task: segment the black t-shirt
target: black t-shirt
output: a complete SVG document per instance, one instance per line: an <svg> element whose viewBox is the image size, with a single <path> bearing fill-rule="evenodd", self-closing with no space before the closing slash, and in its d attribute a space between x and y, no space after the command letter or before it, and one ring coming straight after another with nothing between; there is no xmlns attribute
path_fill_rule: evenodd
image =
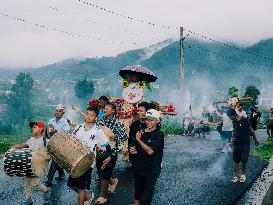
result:
<svg viewBox="0 0 273 205"><path fill-rule="evenodd" d="M254 108L251 108L250 111L251 111L250 120L251 123L258 123L258 118L262 117L261 116L261 113L258 111L257 113Z"/></svg>
<svg viewBox="0 0 273 205"><path fill-rule="evenodd" d="M146 127L146 123L142 122L139 119L134 121L133 122L130 127L128 142L128 145L131 146L132 144L132 143L135 139L136 133L139 131L146 129L147 125ZM133 143L134 145L135 143L135 142Z"/></svg>
<svg viewBox="0 0 273 205"><path fill-rule="evenodd" d="M238 121L233 121L234 135L236 139L235 145L243 145L249 143L250 143L250 128L251 126L247 118L242 118Z"/></svg>
<svg viewBox="0 0 273 205"><path fill-rule="evenodd" d="M137 176L146 176L148 175L157 177L160 175L161 169L161 164L163 155L164 143L164 133L157 129L155 131L151 132L144 132L141 137L142 142L143 142L148 146L152 148L154 152L152 155L148 155L142 148L139 144L140 143L136 143L136 149L137 151L135 169L134 169L136 177Z"/></svg>

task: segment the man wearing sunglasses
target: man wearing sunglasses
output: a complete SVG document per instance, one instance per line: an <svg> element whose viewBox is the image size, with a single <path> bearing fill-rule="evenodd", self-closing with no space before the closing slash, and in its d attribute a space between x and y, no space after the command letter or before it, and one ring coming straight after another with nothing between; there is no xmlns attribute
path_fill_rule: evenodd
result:
<svg viewBox="0 0 273 205"><path fill-rule="evenodd" d="M55 117L51 119L48 121L48 125L52 125L54 128L54 133L55 131L59 132L64 131L69 132L70 130L70 126L67 119L63 117L64 113L65 113L64 111L65 107L61 104L58 104L56 107L55 113ZM64 171L53 159L48 173L46 184L48 187L52 187L52 183L54 176L57 170L59 175L54 179L59 180L60 180L64 179L65 175Z"/></svg>

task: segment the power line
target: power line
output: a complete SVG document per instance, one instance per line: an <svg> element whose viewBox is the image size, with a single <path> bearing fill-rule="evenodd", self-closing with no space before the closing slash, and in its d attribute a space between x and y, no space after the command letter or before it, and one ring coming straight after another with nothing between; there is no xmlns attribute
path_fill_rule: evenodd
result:
<svg viewBox="0 0 273 205"><path fill-rule="evenodd" d="M25 19L14 16L12 16L8 14L0 12L0 16L1 15L19 22L32 24L31 25L33 26L50 31L55 32L57 32L70 37L76 37L81 38L87 40L95 40L108 43L114 44L119 46L120 45L126 46L130 48L133 48L126 45L128 45L128 44L122 41L110 40L99 37L87 35L73 33L62 29L58 29L54 27L51 27L36 23L33 23L25 20ZM130 46L136 45L136 43L134 43Z"/></svg>
<svg viewBox="0 0 273 205"><path fill-rule="evenodd" d="M221 45L224 46L234 49L238 51L243 52L247 54L249 54L262 58L266 60L273 61L273 59L260 55L259 54L244 50L241 49L232 45L222 42L215 40L211 38L197 33L189 30L188 29L184 29L186 30L191 34L196 35L194 36L198 36L202 38L210 41Z"/></svg>
<svg viewBox="0 0 273 205"><path fill-rule="evenodd" d="M126 16L119 13L102 7L92 3L90 3L86 1L82 0L77 0L80 2L84 4L88 5L105 12L121 17L129 20L133 20L138 22L147 24L153 26L170 29L173 29L176 30L180 28L176 27L165 25L161 25L151 22L147 21L137 18L129 16Z"/></svg>
<svg viewBox="0 0 273 205"><path fill-rule="evenodd" d="M142 38L147 37L139 33L135 32L128 31L127 29L120 29L119 31L127 34ZM65 13L65 11L63 11L60 9L56 7L51 6L47 6L45 7L53 11L54 12L60 12ZM105 24L104 24L96 19L96 20L90 18L89 20L88 18L89 22L90 22L96 25L100 25L105 26ZM113 26L108 26L107 24L107 29L110 30L116 30L116 28L111 27ZM149 39L153 40L160 41L160 39L153 37L149 37Z"/></svg>
<svg viewBox="0 0 273 205"><path fill-rule="evenodd" d="M236 59L233 57L219 54L215 52L204 49L198 46L193 44L189 44L189 43L185 41L185 44L188 44L188 48L191 49L193 49L198 50L198 51L201 55L201 53L205 54L204 53L212 55L223 60L227 60L238 63L245 63L251 66L256 66L254 67L261 68L262 66L265 67L272 67L273 69L273 66L269 65L262 64L258 63L253 63L249 61L243 60L244 61L240 61Z"/></svg>
<svg viewBox="0 0 273 205"><path fill-rule="evenodd" d="M172 26L165 25L161 25L141 19L129 16L126 16L119 13L105 8L97 5L93 3L88 2L84 0L76 0L84 4L88 5L105 12L121 17L128 20L133 20L138 22L147 24L151 26L158 27L166 29L166 28L169 29L179 30L181 28ZM183 29L194 35L198 36L202 38L221 45L224 46L226 46L230 48L235 49L239 51L259 57L265 60L268 60L273 61L273 59L271 58L266 57L262 55L260 55L256 53L240 49L240 48L218 41L204 35L192 31L188 29Z"/></svg>

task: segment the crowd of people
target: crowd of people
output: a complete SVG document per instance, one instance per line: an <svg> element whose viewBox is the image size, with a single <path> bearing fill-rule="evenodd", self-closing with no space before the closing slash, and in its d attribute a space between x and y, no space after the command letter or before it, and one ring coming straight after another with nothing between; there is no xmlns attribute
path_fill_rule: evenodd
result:
<svg viewBox="0 0 273 205"><path fill-rule="evenodd" d="M33 135L26 143L16 145L11 149L16 149L29 148L33 150L40 148L46 149L51 136L59 132L66 132L86 146L96 157L91 166L86 170L84 174L77 178L69 176L67 186L76 192L78 196L77 204L82 205L91 204L95 197L94 193L89 191L92 183L91 175L95 167L100 186L100 192L96 199L95 204L106 204L108 194L113 194L118 184L118 179L113 174L120 151L121 144L127 141L130 162L134 171L134 187L135 191L133 200L134 205L147 205L152 203L152 199L156 183L161 171L161 167L164 145L164 135L161 130L161 117L160 113L154 106L147 102L140 102L137 106L137 117L132 121L128 134L126 131L123 122L117 118L116 111L116 105L110 101L106 96L101 96L96 105L89 105L83 115L84 123L77 125L73 124L71 120L64 117L65 111L65 107L60 104L56 106L55 112L55 116L49 120L46 127L42 122L30 122L29 125L31 127ZM220 108L215 104L215 109L212 115L204 109L200 118L193 118L191 112L185 114L183 122L185 135L191 135L193 132L203 136L209 131L209 125L214 125L219 133L221 138L221 151L226 152L233 147L234 175L231 182L245 182L246 178L246 170L250 149L250 142L252 138L255 142L255 146L260 144L256 136L256 132L261 115L258 106L251 108L249 115L243 108L243 104L237 103L235 107L223 106ZM32 177L24 176L23 182L26 199L21 203L22 205L33 204L32 193L32 189L36 189L43 192L45 204L50 204L50 195L52 188L55 173L58 172L58 176L54 180L63 180L66 174L64 168L53 159L49 154L45 159L51 161L45 183L42 184L39 177ZM267 128L268 140L273 140L273 109L272 107L267 122ZM113 134L109 137L102 128L101 125L105 126L111 130ZM242 169L240 173L240 161L242 164Z"/></svg>
<svg viewBox="0 0 273 205"><path fill-rule="evenodd" d="M29 123L33 136L26 143L15 145L12 149L30 148L34 150L38 148L47 148L47 144L51 137L56 133L65 131L85 145L92 152L97 156L93 163L85 173L77 178L69 176L67 186L76 192L78 196L78 205L90 205L95 197L93 192L89 192L91 183L91 174L95 168L100 182L100 192L94 204L105 204L107 200L107 195L114 192L119 180L112 175L115 168L119 153L120 144L128 139L128 150L130 154L130 159L134 173L134 186L135 192L132 200L135 205L146 205L151 204L155 186L161 171L161 167L164 145L164 134L160 131L161 125L161 117L160 112L147 102L142 102L137 105L137 115L130 127L129 133L126 133L123 123L116 116L116 108L115 104L111 103L106 96L101 96L98 101L97 105L88 106L85 113L83 115L84 119L84 123L76 126L71 124L71 119L67 120L64 116L66 108L60 104L56 106L55 117L49 120L46 127L42 122L33 122ZM65 171L49 154L46 160L51 160L46 181L42 185L41 178L24 176L24 187L26 198L21 204L24 205L33 204L32 193L31 189L35 189L44 192L44 204L50 204L50 194L54 186L52 186L55 173L58 172L58 176L54 180L63 180L65 177ZM114 134L110 137L106 135L100 125L108 126ZM115 142L114 146L110 146L110 142Z"/></svg>
<svg viewBox="0 0 273 205"><path fill-rule="evenodd" d="M240 182L246 182L246 173L247 163L249 155L250 149L250 142L252 138L258 147L259 142L256 136L256 132L262 115L257 105L251 108L248 114L243 108L243 103L238 102L233 106L223 106L219 109L217 105L218 104L214 104L214 111L211 115L204 107L200 119L192 117L192 115L186 114L184 117L183 124L185 132L183 134L188 135L197 134L200 129L205 137L205 133L209 131L209 126L213 125L220 134L221 142L221 146L219 150L224 153L233 151L234 171L234 175L231 181L235 183L239 181ZM268 136L268 140L273 140L273 108L271 108L265 124L262 125L266 127ZM240 173L240 161L242 164L242 169Z"/></svg>

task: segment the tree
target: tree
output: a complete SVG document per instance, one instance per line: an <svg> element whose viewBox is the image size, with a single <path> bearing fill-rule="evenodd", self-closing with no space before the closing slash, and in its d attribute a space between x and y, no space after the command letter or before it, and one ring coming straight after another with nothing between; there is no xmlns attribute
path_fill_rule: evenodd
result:
<svg viewBox="0 0 273 205"><path fill-rule="evenodd" d="M231 87L230 87L228 91L228 95L232 96L236 94L237 94L238 90L235 86Z"/></svg>
<svg viewBox="0 0 273 205"><path fill-rule="evenodd" d="M8 97L8 108L6 114L6 118L9 122L15 126L15 124L24 124L26 120L30 122L32 115L32 109L31 105L32 99L34 82L32 78L30 73L25 73L21 72L17 75L16 79L15 84L12 85L11 89L11 93Z"/></svg>
<svg viewBox="0 0 273 205"><path fill-rule="evenodd" d="M258 97L260 94L260 92L258 88L252 85L251 85L247 87L246 86L244 97L252 97L253 99L253 104L257 104L258 102Z"/></svg>
<svg viewBox="0 0 273 205"><path fill-rule="evenodd" d="M92 98L94 91L94 82L92 81L86 80L88 79L84 79L82 80L78 80L75 85L74 88L75 93L77 97L80 101L84 103L84 101L88 100L88 99ZM85 103L87 103L86 101Z"/></svg>

